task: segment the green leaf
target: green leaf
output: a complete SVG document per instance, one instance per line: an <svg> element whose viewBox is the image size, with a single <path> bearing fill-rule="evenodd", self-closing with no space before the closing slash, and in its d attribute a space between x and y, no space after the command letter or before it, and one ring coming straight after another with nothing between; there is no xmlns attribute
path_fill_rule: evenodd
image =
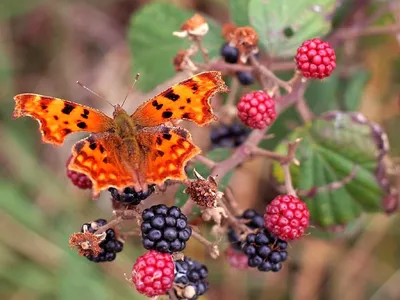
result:
<svg viewBox="0 0 400 300"><path fill-rule="evenodd" d="M207 153L206 157L216 162L219 162L226 159L233 154L231 148L217 148ZM188 170L188 176L193 179L195 178L193 174L193 169L195 169L199 174L205 178L211 174L210 170L203 164L196 162L195 165ZM185 186L182 185L176 193L175 198L175 203L179 208L185 204L189 197L188 195L184 193ZM233 170L231 170L219 181L218 186L218 191L223 191L228 185L233 175ZM200 212L199 208L197 207L192 213L190 217L194 217L199 216Z"/></svg>
<svg viewBox="0 0 400 300"><path fill-rule="evenodd" d="M370 73L365 70L359 70L351 77L346 81L347 85L343 97L343 105L345 110L349 111L353 111L357 110L361 101L361 98L363 94L365 85L370 77Z"/></svg>
<svg viewBox="0 0 400 300"><path fill-rule="evenodd" d="M249 4L250 0L230 0L229 3L230 13L232 22L238 26L248 26L249 24L249 13L248 15L249 8Z"/></svg>
<svg viewBox="0 0 400 300"><path fill-rule="evenodd" d="M325 187L329 184L340 181L348 176L357 164L358 168L355 176L351 181L339 188L334 190L327 189L318 191L314 197L303 197L309 207L312 219L315 223L324 227L349 223L359 217L362 212L374 212L381 211L381 199L385 196L380 184L383 175L376 172L382 164L382 157L389 150L386 141L386 136L377 124L369 123L364 116L359 113L327 112L306 126L299 128L288 136L291 141L301 136L302 140L295 155L300 162L300 167L292 165L291 171L295 188L304 191L311 191L316 188ZM279 183L283 183L282 167L276 162L273 167L273 174ZM275 150L280 153L286 153L286 143L282 143Z"/></svg>
<svg viewBox="0 0 400 300"><path fill-rule="evenodd" d="M26 13L32 10L40 4L44 0L21 0L17 1L9 0L2 0L0 4L0 20L4 20L13 17Z"/></svg>
<svg viewBox="0 0 400 300"><path fill-rule="evenodd" d="M264 46L271 56L287 57L294 56L296 50L301 44L305 40L316 37L322 36L328 33L331 27L330 20L335 7L335 0L303 0L299 1L287 0L250 0L249 7L249 17L250 23L259 34L260 43ZM291 36L284 33L291 30Z"/></svg>
<svg viewBox="0 0 400 300"><path fill-rule="evenodd" d="M180 49L187 49L190 45L190 41L173 36L172 32L180 30L180 26L196 12L185 11L171 4L165 3L153 3L145 6L132 17L128 35L129 44L133 58L133 66L132 70L134 74L141 73L142 75L137 84L138 88L143 91L150 91L158 85L172 77L175 73L172 61L175 56ZM203 40L203 45L209 52L210 58L218 55L220 47L223 43L219 26L216 22L206 17L210 30Z"/></svg>

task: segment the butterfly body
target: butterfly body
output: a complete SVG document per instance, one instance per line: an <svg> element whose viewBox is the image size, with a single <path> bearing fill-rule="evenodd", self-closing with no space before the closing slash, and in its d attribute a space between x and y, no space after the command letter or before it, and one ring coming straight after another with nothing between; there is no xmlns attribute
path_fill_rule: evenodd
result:
<svg viewBox="0 0 400 300"><path fill-rule="evenodd" d="M220 72L203 72L175 85L144 103L130 116L121 106L116 105L112 118L93 108L62 99L41 95L28 93L16 95L15 100L14 118L25 116L30 116L39 122L43 141L57 145L61 145L69 134L82 131L91 132L90 136L77 142L72 149L72 156L68 169L86 174L93 182L93 196L96 197L100 191L112 187L122 190L126 187L133 187L137 190L146 190L148 184L162 184L166 179L183 180L187 178L183 168L189 159L200 153L200 149L194 144L188 131L180 127L166 125L176 120L185 119L192 121L201 126L206 124L215 118L213 114L209 100L217 92L222 92L228 90L220 76Z"/></svg>

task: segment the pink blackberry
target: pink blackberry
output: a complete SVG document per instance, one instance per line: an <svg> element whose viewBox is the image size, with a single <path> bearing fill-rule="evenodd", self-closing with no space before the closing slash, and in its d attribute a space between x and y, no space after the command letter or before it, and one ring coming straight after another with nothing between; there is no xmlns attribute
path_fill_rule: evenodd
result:
<svg viewBox="0 0 400 300"><path fill-rule="evenodd" d="M308 78L317 78L322 79L330 76L332 72L336 67L336 56L334 50L329 43L318 38L313 39L304 41L301 46L297 49L297 53L295 59L297 65L297 69L302 73L303 77Z"/></svg>
<svg viewBox="0 0 400 300"><path fill-rule="evenodd" d="M226 252L226 258L229 264L232 268L241 270L246 269L248 269L248 259L247 255L242 252L237 250L232 247L229 247Z"/></svg>
<svg viewBox="0 0 400 300"><path fill-rule="evenodd" d="M276 117L275 100L266 93L262 91L255 91L250 93L243 95L237 105L238 112L238 116L245 125L254 129L262 129L272 124Z"/></svg>
<svg viewBox="0 0 400 300"><path fill-rule="evenodd" d="M148 297L153 297L165 294L170 288L171 290L174 280L174 265L171 254L166 253L162 253L155 251L149 251L137 259L133 267L132 274L132 281L138 292L147 296Z"/></svg>
<svg viewBox="0 0 400 300"><path fill-rule="evenodd" d="M68 169L68 166L72 158L72 154L68 159L66 164L67 170L67 177L70 178L70 179L74 185L81 189L91 189L92 187L92 182L85 174L81 173L71 170Z"/></svg>
<svg viewBox="0 0 400 300"><path fill-rule="evenodd" d="M278 195L267 207L264 216L265 227L280 239L287 241L298 239L304 235L305 231L309 225L309 220L310 214L306 204L303 201L296 197L291 195Z"/></svg>

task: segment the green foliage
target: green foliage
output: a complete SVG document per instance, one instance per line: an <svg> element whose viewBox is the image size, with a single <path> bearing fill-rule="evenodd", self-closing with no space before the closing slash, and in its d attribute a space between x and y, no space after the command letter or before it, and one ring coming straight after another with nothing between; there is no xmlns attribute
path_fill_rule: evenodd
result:
<svg viewBox="0 0 400 300"><path fill-rule="evenodd" d="M248 14L249 8L249 4L250 0L230 0L229 3L230 12L231 16L231 21L238 26L245 26L249 25L249 12Z"/></svg>
<svg viewBox="0 0 400 300"><path fill-rule="evenodd" d="M17 1L9 0L3 0L0 4L0 20L3 20L18 16L28 12L33 9L40 4L44 0L21 0Z"/></svg>
<svg viewBox="0 0 400 300"><path fill-rule="evenodd" d="M328 33L331 25L328 17L333 11L335 7L335 0L304 0L300 1L286 0L250 0L249 5L249 17L250 25L254 27L258 33L260 42L265 48L271 56L280 57L287 57L294 56L296 50L303 41L315 37L322 36ZM293 35L289 37L285 34L286 29L293 31Z"/></svg>
<svg viewBox="0 0 400 300"><path fill-rule="evenodd" d="M206 155L206 157L216 162L219 162L226 159L232 155L232 150L228 148L217 148L208 152ZM210 170L202 163L196 162L194 166L190 168L188 172L189 176L194 179L193 170L194 168L202 176L205 178L211 174ZM175 205L180 207L185 204L189 197L188 195L183 192L186 187L182 185L178 190L175 196ZM218 188L221 191L225 190L229 183L233 175L233 170L231 170L219 181ZM199 215L200 209L196 208L193 213L191 217L195 217Z"/></svg>
<svg viewBox="0 0 400 300"><path fill-rule="evenodd" d="M133 16L131 22L128 33L129 45L131 49L133 58L133 74L141 73L142 77L137 84L139 89L143 91L149 91L168 79L172 77L175 72L172 61L179 50L189 48L190 41L173 36L173 31L179 31L181 25L196 12L185 11L171 4L165 3L153 3L145 6ZM209 56L213 57L219 54L219 50L223 42L221 35L221 30L216 22L206 17L210 30L203 40L204 47L209 50Z"/></svg>
<svg viewBox="0 0 400 300"><path fill-rule="evenodd" d="M309 206L313 221L322 226L328 226L346 224L357 218L363 212L377 212L381 210L380 203L384 193L380 187L374 172L381 162L376 155L382 151L382 136L378 136L373 124L364 121L360 122L362 114L338 112L334 113L327 113L316 119L310 124L296 130L289 135L290 141L301 136L302 140L299 146L296 156L301 163L299 167L292 165L291 170L295 188L306 191L340 181L348 176L357 164L358 170L355 177L341 188L332 191L328 190L320 191L313 197L305 199ZM283 183L282 171L280 165L276 163L273 169L274 174L279 182ZM281 143L276 150L280 153L286 153L286 143Z"/></svg>

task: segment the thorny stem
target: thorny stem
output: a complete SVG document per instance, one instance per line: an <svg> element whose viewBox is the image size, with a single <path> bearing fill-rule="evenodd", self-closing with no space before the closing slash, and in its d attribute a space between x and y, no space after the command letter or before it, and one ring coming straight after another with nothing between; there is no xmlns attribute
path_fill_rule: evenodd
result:
<svg viewBox="0 0 400 300"><path fill-rule="evenodd" d="M232 210L235 216L236 215L240 215L241 213L241 212L237 204L237 201L236 201L231 187L229 186L228 185L224 191L224 196L228 204Z"/></svg>
<svg viewBox="0 0 400 300"><path fill-rule="evenodd" d="M287 164L282 165L282 166L284 173L285 181L286 193L293 196L297 197L296 191L295 190L293 186L290 171L290 166L291 165Z"/></svg>
<svg viewBox="0 0 400 300"><path fill-rule="evenodd" d="M305 123L312 120L314 117L314 115L307 104L305 99L304 96L298 99L295 106L297 111L302 119Z"/></svg>
<svg viewBox="0 0 400 300"><path fill-rule="evenodd" d="M234 105L234 104L236 97L237 92L239 88L239 82L236 77L234 77L231 82L230 88L230 92L229 92L226 103L225 102L225 107Z"/></svg>
<svg viewBox="0 0 400 300"><path fill-rule="evenodd" d="M124 218L120 216L112 220L103 226L99 227L95 234L100 234L113 227L123 222Z"/></svg>
<svg viewBox="0 0 400 300"><path fill-rule="evenodd" d="M214 246L214 244L213 243L209 241L205 238L199 233L192 228L192 234L191 236L196 239L201 243L204 245L208 248L210 248Z"/></svg>

